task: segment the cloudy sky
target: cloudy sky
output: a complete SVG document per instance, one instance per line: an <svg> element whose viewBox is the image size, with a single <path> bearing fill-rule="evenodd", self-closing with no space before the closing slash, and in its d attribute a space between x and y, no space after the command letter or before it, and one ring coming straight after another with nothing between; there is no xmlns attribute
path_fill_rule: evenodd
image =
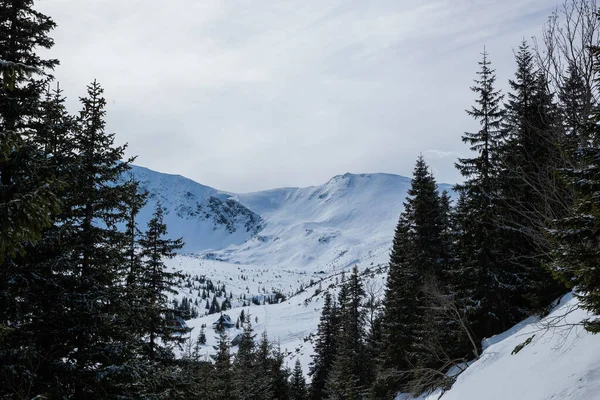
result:
<svg viewBox="0 0 600 400"><path fill-rule="evenodd" d="M73 112L78 109L77 99L90 81L97 78L106 90L108 130L116 133L118 142L129 142L129 155L138 155L137 164L163 172L180 174L222 190L245 192L284 186L306 186L324 183L334 175L345 173L380 172L410 175L417 155L423 153L440 181L452 183L460 179L453 167L456 156L467 153L460 139L462 132L478 128L464 113L474 98L469 88L485 45L503 88L513 73L513 51L522 39L540 35L542 27L559 0L134 0L40 0L37 9L53 17L59 27L52 33L57 43L51 53L62 62L55 74L69 99L68 106Z"/></svg>

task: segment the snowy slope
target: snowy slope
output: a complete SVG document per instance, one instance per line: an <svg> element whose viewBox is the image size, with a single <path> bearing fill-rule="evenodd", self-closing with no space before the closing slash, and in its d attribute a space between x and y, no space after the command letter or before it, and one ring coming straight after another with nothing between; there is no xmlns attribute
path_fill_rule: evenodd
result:
<svg viewBox="0 0 600 400"><path fill-rule="evenodd" d="M579 323L590 316L585 311L578 308L578 301L568 294L549 316L541 320L530 318L505 333L494 337L488 340L487 347L480 359L473 363L458 379L452 389L440 398L447 400L600 400L600 336L586 332ZM530 338L530 342L514 355L515 348ZM438 400L439 392L425 397L421 400ZM398 396L402 400L406 397Z"/></svg>
<svg viewBox="0 0 600 400"><path fill-rule="evenodd" d="M331 274L308 273L301 271L275 269L243 264L235 264L189 256L178 256L166 262L169 267L187 274L205 274L217 283L226 283L228 292L233 294L233 308L224 312L235 321L243 308L246 315L250 315L253 327L258 338L265 331L273 343L277 343L285 355L286 364L292 368L297 357L302 363L304 372L307 373L313 352L312 335L316 332L323 304L324 295L328 292L336 298L342 276L339 271ZM218 335L211 327L220 315L216 313L187 321L188 326L193 328L190 337L194 340L198 335L203 324L207 326L206 333L207 343L202 349L207 360L215 351L213 346L217 343ZM277 289L289 296L287 300L278 304L240 307L239 294L257 295L264 286L268 289ZM367 263L358 263L361 272L368 268L372 271L362 276L366 291L382 295L385 281L385 268L380 269ZM183 288L178 296L195 297L198 292L194 289ZM230 329L226 331L231 340L242 330ZM248 280L239 280L240 274L244 274ZM306 289L296 294L301 285ZM238 351L234 346L232 352Z"/></svg>
<svg viewBox="0 0 600 400"><path fill-rule="evenodd" d="M158 201L164 209L165 218L169 231L169 235L174 238L183 237L186 244L185 251L194 252L210 249L220 249L230 245L244 243L262 229L260 216L243 205L232 199L232 195L197 183L181 176L160 173L138 166L132 166L131 174L141 182L141 190L149 192L148 202L139 215L140 228L144 229L151 217Z"/></svg>

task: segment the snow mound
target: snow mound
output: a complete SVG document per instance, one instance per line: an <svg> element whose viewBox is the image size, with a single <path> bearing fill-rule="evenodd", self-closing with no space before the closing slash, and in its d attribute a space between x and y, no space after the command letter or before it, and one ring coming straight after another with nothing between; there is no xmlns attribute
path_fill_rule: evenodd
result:
<svg viewBox="0 0 600 400"><path fill-rule="evenodd" d="M475 361L457 380L453 388L442 396L443 400L600 400L600 336L591 334L583 329L580 323L591 315L579 308L579 301L570 294L565 296L551 314L540 320L529 319L503 334L495 336L484 343L487 347L479 360ZM440 400L440 392L420 398L424 400ZM397 399L405 399L401 395Z"/></svg>

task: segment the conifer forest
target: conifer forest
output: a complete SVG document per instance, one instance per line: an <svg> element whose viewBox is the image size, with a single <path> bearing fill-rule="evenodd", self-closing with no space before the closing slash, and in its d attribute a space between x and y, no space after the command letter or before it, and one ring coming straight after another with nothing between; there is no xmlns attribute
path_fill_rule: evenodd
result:
<svg viewBox="0 0 600 400"><path fill-rule="evenodd" d="M447 125L447 133L470 149L454 161L462 181L451 185L439 184L425 154L418 155L400 208L387 235L393 239L382 249L386 262L358 267L360 259L335 248L337 258L349 257L346 267L330 270L320 264L313 274L300 273L280 287L237 266L239 273L217 278L200 266L192 274L172 266L193 238L172 236L174 214L212 223L211 229L228 236L246 234L239 246L286 246L280 236L263 234L276 223L261 216L253 197L213 195L206 205L174 208L159 197L138 174L128 148L106 127L107 105L112 97L93 76L78 101L78 112L68 111L67 96L54 74L61 61L52 57L54 18L39 11L35 0L0 0L0 399L138 399L293 400L426 399L433 393L441 400L486 351L485 341L530 318L545 319L569 293L587 316L575 324L595 341L600 336L600 247L600 5L593 0L568 0L549 16L538 37L514 43L513 75L497 77L494 51L482 47L478 65L462 65L472 72L471 103L463 106L476 129ZM314 328L289 333L306 346L299 350L284 345L260 324L293 324L268 310L286 303L315 316ZM317 239L312 229L304 228L296 236L315 239L315 248L331 248L345 232L331 229ZM229 253L215 251L195 257L199 265L222 262ZM522 337L514 353L525 351L533 339ZM435 93L429 93L431 113L436 114ZM387 207L387 201L373 201L367 208ZM289 272L284 267L274 277L282 282ZM310 200L327 202L332 190ZM262 274L275 267L261 262Z"/></svg>

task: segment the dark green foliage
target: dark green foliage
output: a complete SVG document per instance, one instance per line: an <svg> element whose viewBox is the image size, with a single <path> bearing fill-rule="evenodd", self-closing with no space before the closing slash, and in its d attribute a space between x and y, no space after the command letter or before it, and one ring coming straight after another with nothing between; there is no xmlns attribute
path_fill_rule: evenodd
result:
<svg viewBox="0 0 600 400"><path fill-rule="evenodd" d="M33 9L33 0L17 0L0 3L0 264L6 256L14 256L27 241L39 239L43 228L51 224L50 213L57 211L59 201L56 195L56 188L51 185L51 179L44 173L38 173L46 168L46 161L30 138L37 133L32 123L41 116L40 104L47 82L52 78L48 73L58 64L58 60L41 58L34 51L38 48L50 49L55 42L47 35L56 25L51 19Z"/></svg>
<svg viewBox="0 0 600 400"><path fill-rule="evenodd" d="M333 302L330 293L326 292L324 298L324 302L319 324L317 330L316 342L314 344L314 353L309 370L309 375L312 379L310 387L310 398L315 400L328 398L326 388L327 378L333 364L336 350L337 321L337 307Z"/></svg>
<svg viewBox="0 0 600 400"><path fill-rule="evenodd" d="M464 183L455 187L462 197L459 212L465 213L457 217L460 245L459 249L461 290L456 297L469 312L476 336L482 338L506 329L516 322L510 315L509 295L505 290L504 282L508 282L505 266L500 261L504 259L501 238L497 222L500 210L499 201L501 186L499 177L500 169L500 154L503 138L501 126L504 113L501 107L502 94L494 88L496 78L485 51L480 70L472 90L477 94L476 103L467 113L481 124L481 129L475 133L464 133L462 140L470 146L475 157L459 159L456 167L465 179Z"/></svg>
<svg viewBox="0 0 600 400"><path fill-rule="evenodd" d="M508 97L504 127L506 135L501 154L502 163L500 213L497 224L503 237L502 252L505 273L501 281L504 297L512 299L510 317L514 323L533 312L542 312L549 303L564 292L564 286L559 285L542 265L548 261L549 247L544 230L550 226L551 221L563 215L569 194L563 184L558 180L557 169L562 165L559 136L560 132L558 108L553 104L544 75L534 69L533 56L526 42L522 42L516 55L517 69L514 80L509 81L512 91Z"/></svg>
<svg viewBox="0 0 600 400"><path fill-rule="evenodd" d="M366 364L365 329L365 315L362 303L365 294L357 267L355 266L348 280L344 283L339 295L338 301L339 305L337 318L338 330L335 340L336 351L331 369L328 376L327 385L327 390L331 399L357 399L361 398L371 382L367 382L368 368Z"/></svg>
<svg viewBox="0 0 600 400"><path fill-rule="evenodd" d="M139 300L141 305L139 326L143 327L142 335L149 338L143 351L151 360L155 360L164 351L158 343L158 338L163 345L173 342L180 343L184 340L183 335L189 331L177 326L177 322L183 320L182 314L176 309L170 306L167 294L178 294L174 288L183 277L181 272L169 272L163 261L167 258L171 258L175 255L175 251L183 247L182 239L173 240L165 238L167 234L167 228L163 221L163 211L161 205L157 204L153 217L149 222L146 231L139 240L140 254L142 261L141 269L134 281L138 288Z"/></svg>
<svg viewBox="0 0 600 400"><path fill-rule="evenodd" d="M575 289L583 307L596 314L600 314L600 270L597 263L600 258L600 248L598 244L600 236L600 131L598 123L600 119L600 112L596 106L586 124L582 135L587 138L586 145L578 149L578 167L565 168L562 172L564 177L574 190L575 194L575 199L572 213L557 221L556 229L550 232L556 244L552 266L555 275L570 287ZM595 333L600 332L600 323L597 319L593 319L586 324L587 329ZM593 49L595 60L600 60L600 51L597 47ZM600 72L596 68L595 73L595 83L600 82Z"/></svg>
<svg viewBox="0 0 600 400"><path fill-rule="evenodd" d="M296 360L293 372L291 376L290 385L290 400L308 400L308 395L306 383L302 369L301 362L297 359Z"/></svg>
<svg viewBox="0 0 600 400"><path fill-rule="evenodd" d="M232 400L236 398L234 394L233 375L229 345L226 335L221 331L217 348L216 347L217 353L214 357L215 365L216 379L214 379L211 391L213 398L218 399Z"/></svg>
<svg viewBox="0 0 600 400"><path fill-rule="evenodd" d="M423 158L419 156L413 175L412 184L396 229L392 250L384 303L385 308L382 323L381 365L380 380L388 381L379 385L388 386L391 391L399 391L411 378L407 372L413 368L430 366L432 362L426 344L428 335L435 327L436 322L430 319L422 291L425 285L444 274L450 260L449 201L447 194L440 198L434 178L428 171L428 167Z"/></svg>

